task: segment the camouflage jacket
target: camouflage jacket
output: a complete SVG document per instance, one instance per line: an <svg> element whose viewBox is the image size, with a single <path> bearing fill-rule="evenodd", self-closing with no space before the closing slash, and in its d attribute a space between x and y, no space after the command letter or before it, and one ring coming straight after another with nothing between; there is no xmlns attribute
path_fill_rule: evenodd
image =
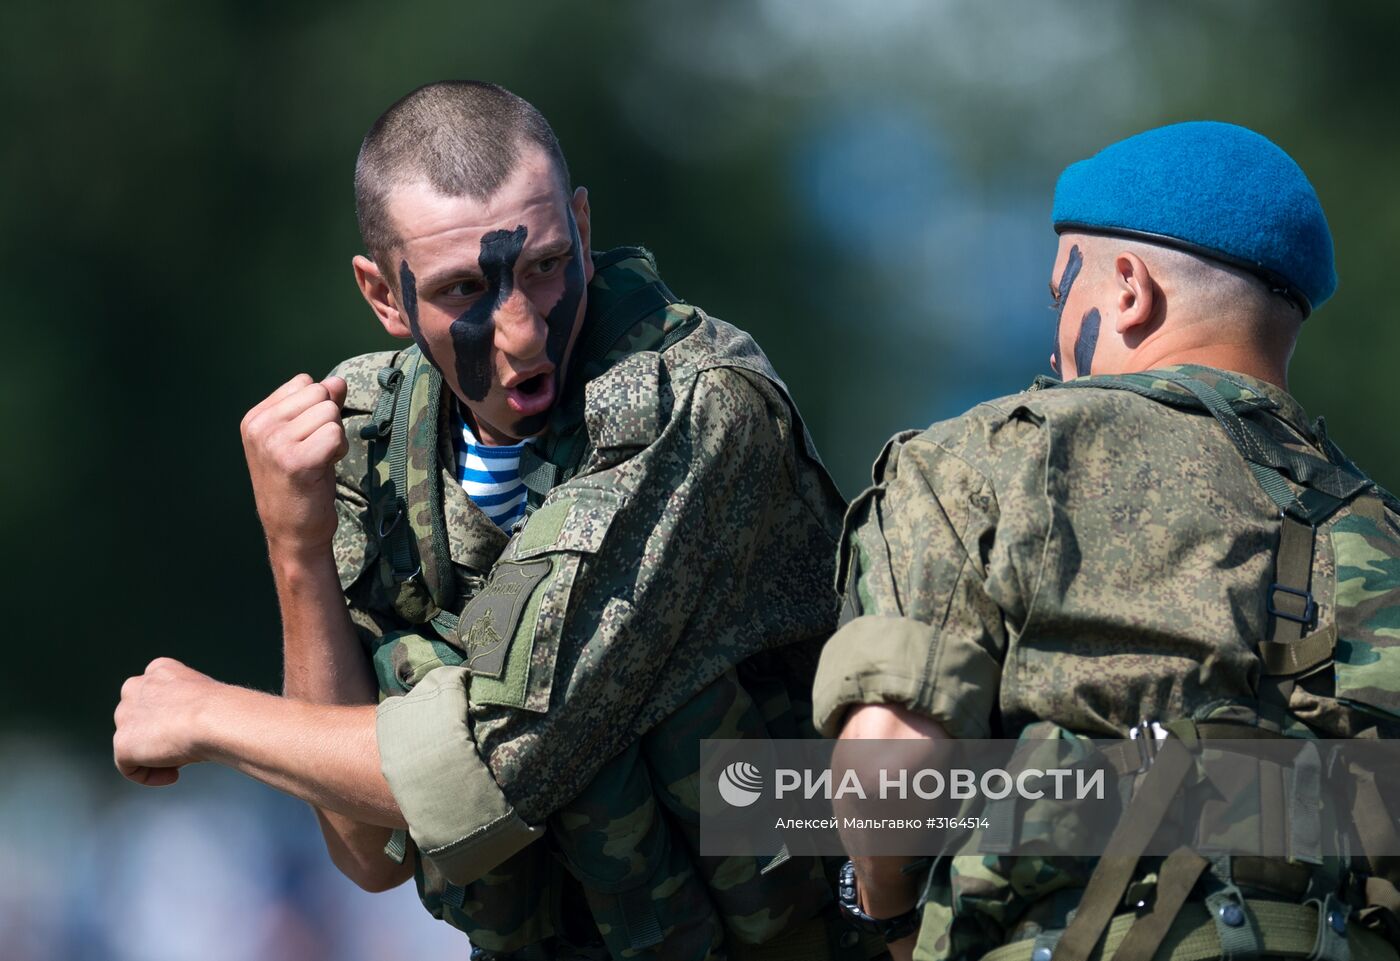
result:
<svg viewBox="0 0 1400 961"><path fill-rule="evenodd" d="M625 792L597 786L632 784L638 750L653 770L670 765L664 785L686 792L676 763L689 755L674 733L718 704L754 691L752 675L736 689L734 667L777 658L790 678L814 671L817 648L835 622L831 576L842 505L780 380L750 337L688 305L673 304L637 325L606 357L580 364L560 402L580 391L587 441L578 472L555 488L512 535L499 530L467 497L455 480L449 400L411 428L413 463L436 476L446 522L447 553L465 604L459 638L444 638L428 624L433 612L374 575L378 540L370 532L371 456L360 434L376 402L376 373L395 357L389 352L351 359L336 369L350 384L346 426L352 449L338 469L337 560L349 607L387 695L380 708L379 739L384 768L420 852L453 886L471 885L497 866L518 867L517 855L549 825L598 823ZM655 274L649 258L637 256L596 273L581 341L618 288ZM471 602L507 598L485 621ZM485 652L493 670L471 670ZM583 835L560 839L566 852Z"/></svg>
<svg viewBox="0 0 1400 961"><path fill-rule="evenodd" d="M958 738L1016 737L1033 722L1051 721L1079 734L1120 738L1142 719L1200 718L1254 712L1261 669L1256 643L1266 635L1266 590L1272 580L1280 514L1212 416L1184 411L1122 390L1031 390L982 404L962 416L893 437L874 465L874 485L853 503L846 519L840 580L848 599L843 624L824 650L814 690L814 717L824 734L835 735L850 704L893 702L932 718ZM1387 496L1354 502L1318 529L1311 588L1320 606L1320 629L1339 630L1335 670L1309 676L1295 686L1287 709L1323 737L1351 737L1377 727L1393 733L1400 718L1400 566L1400 506ZM966 956L1037 930L1036 906L1057 888L1081 887L1085 880L1012 859L956 858L948 903L927 904L918 957ZM1232 399L1252 400L1269 432L1285 447L1316 452L1324 441L1289 394L1257 379L1191 366L1189 372Z"/></svg>

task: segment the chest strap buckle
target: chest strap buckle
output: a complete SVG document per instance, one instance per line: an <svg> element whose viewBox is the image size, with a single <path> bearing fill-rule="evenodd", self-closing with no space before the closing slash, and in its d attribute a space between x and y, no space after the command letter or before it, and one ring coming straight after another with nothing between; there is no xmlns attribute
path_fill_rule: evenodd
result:
<svg viewBox="0 0 1400 961"><path fill-rule="evenodd" d="M1317 624L1318 608L1312 593L1307 590L1299 590L1275 583L1270 586L1267 602L1268 613L1278 618L1283 618L1300 624L1307 628L1312 628ZM1286 609L1280 607L1276 602L1276 597L1280 592L1301 600L1302 611L1297 610L1298 606L1297 602L1285 599Z"/></svg>

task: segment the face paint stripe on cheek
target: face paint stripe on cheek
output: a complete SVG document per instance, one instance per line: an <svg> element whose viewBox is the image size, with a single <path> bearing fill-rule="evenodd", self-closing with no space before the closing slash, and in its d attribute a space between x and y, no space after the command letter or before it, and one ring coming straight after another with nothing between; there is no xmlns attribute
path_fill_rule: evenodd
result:
<svg viewBox="0 0 1400 961"><path fill-rule="evenodd" d="M1101 325L1101 316L1095 307L1085 314L1076 338L1074 349L1076 376L1084 376L1090 374Z"/></svg>
<svg viewBox="0 0 1400 961"><path fill-rule="evenodd" d="M420 331L416 279L406 260L401 260L399 271L400 294L404 313L408 320L411 336L428 362L436 366L427 342Z"/></svg>
<svg viewBox="0 0 1400 961"><path fill-rule="evenodd" d="M556 368L560 365L572 334L580 303L585 289L585 267L582 257L580 233L571 207L568 212L571 243L564 278L564 287L559 299L549 312L546 319L549 332L546 347L547 355Z"/></svg>
<svg viewBox="0 0 1400 961"><path fill-rule="evenodd" d="M556 390L562 393L563 385L567 372L563 369L564 355L571 339L586 285L580 233L572 210L566 207L571 237L571 246L566 256L569 260L563 270L564 286L559 298L546 316L547 336L545 350L548 360L556 367ZM532 436L545 428L551 411L546 410L521 419L514 427L519 436Z"/></svg>
<svg viewBox="0 0 1400 961"><path fill-rule="evenodd" d="M1056 373L1060 373L1059 347L1062 317L1065 304L1075 281L1082 267L1082 255L1078 245L1073 245L1069 253L1064 271L1057 287L1056 306L1056 323L1051 357L1052 368Z"/></svg>

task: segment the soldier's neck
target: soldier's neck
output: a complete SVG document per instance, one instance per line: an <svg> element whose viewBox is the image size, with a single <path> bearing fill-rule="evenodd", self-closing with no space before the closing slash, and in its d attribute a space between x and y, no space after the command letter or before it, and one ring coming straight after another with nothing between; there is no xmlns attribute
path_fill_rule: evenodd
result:
<svg viewBox="0 0 1400 961"><path fill-rule="evenodd" d="M1241 373L1274 385L1288 393L1287 362L1263 356L1257 348L1245 345L1225 344L1221 345L1183 346L1164 352L1134 356L1132 370L1141 371L1185 364L1192 364Z"/></svg>

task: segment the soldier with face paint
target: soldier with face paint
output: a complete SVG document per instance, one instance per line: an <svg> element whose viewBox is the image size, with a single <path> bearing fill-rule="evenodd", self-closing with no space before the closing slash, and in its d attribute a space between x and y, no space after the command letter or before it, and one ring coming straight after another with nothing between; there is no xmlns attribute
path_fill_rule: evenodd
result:
<svg viewBox="0 0 1400 961"><path fill-rule="evenodd" d="M824 650L813 694L820 730L839 738L1146 737L1229 724L1241 736L1393 737L1400 732L1400 673L1393 668L1398 638L1384 626L1400 606L1400 503L1358 471L1287 391L1287 366L1303 319L1336 288L1331 238L1316 192L1291 157L1257 133L1223 123L1186 123L1139 134L1065 170L1057 186L1053 221L1060 240L1049 280L1056 323L1050 365L1062 377L891 440L875 466L875 481L846 515L839 579L846 593L841 626ZM908 858L854 857L856 906L876 924L914 933L893 946L896 957L1054 961L1279 955L1396 958L1377 931L1399 937L1394 865L1208 857L1186 847L1170 859L1044 858L967 854L907 872Z"/></svg>
<svg viewBox="0 0 1400 961"><path fill-rule="evenodd" d="M283 612L286 698L224 686L166 659L127 683L117 714L116 760L125 775L146 784L171 783L184 763L214 759L312 803L336 866L371 891L415 877L428 910L470 934L476 958L718 958L730 955L860 959L874 954L837 927L827 862L698 857L698 750L701 737L800 736L811 729L808 700L820 644L834 626L833 557L843 506L779 377L748 335L673 297L640 247L594 252L588 191L574 187L550 126L528 103L489 83L442 83L414 91L378 119L362 146L356 173L357 210L368 255L353 258L356 283L384 329L412 346L349 359L322 381L296 376L247 414L242 435Z"/></svg>

